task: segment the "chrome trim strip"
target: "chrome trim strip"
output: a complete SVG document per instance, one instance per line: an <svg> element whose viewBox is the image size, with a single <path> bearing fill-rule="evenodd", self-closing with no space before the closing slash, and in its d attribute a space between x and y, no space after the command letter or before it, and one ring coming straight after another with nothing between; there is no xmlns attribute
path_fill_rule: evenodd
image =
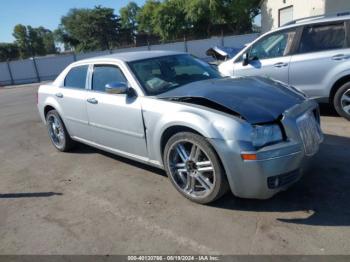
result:
<svg viewBox="0 0 350 262"><path fill-rule="evenodd" d="M296 151L298 152L294 152L289 154L273 157L261 159L253 160L245 160L241 159L245 162L257 162L273 160L278 159L285 157L287 157L295 155L302 153L302 151ZM254 154L258 155L257 152L249 151L245 152L241 152L241 154Z"/></svg>

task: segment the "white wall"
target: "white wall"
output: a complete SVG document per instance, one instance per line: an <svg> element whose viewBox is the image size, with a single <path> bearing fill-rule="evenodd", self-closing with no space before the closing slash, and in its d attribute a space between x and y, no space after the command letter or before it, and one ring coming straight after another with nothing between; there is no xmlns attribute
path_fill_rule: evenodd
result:
<svg viewBox="0 0 350 262"><path fill-rule="evenodd" d="M325 0L286 0L285 3L281 0L265 0L262 5L261 10L262 19L261 20L262 32L266 32L270 30L278 27L278 21L279 9L287 7L293 5L293 20L296 19L317 15L324 14Z"/></svg>
<svg viewBox="0 0 350 262"><path fill-rule="evenodd" d="M138 47L117 49L110 51L101 51L86 53L51 56L35 58L35 62L31 59L12 61L9 64L13 77L13 81L11 81L11 77L6 62L0 63L0 85L8 85L12 83L17 84L36 82L40 79L40 81L48 80L52 80L68 65L74 61L102 55L107 55L113 53L136 51L155 50L170 50L184 52L186 51L196 56L200 58L205 58L206 56L205 51L211 47L224 44L224 46L239 48L243 48L244 44L248 43L257 38L258 34L246 34L248 35L227 36L222 39L221 37L214 37L207 39L189 41L185 43L181 42ZM37 72L35 69L35 63L36 64Z"/></svg>
<svg viewBox="0 0 350 262"><path fill-rule="evenodd" d="M262 32L266 32L270 30L278 27L278 19L279 9L287 7L293 5L293 20L302 18L307 17L326 14L333 14L339 12L350 11L350 0L284 0L264 0L261 6L261 20Z"/></svg>

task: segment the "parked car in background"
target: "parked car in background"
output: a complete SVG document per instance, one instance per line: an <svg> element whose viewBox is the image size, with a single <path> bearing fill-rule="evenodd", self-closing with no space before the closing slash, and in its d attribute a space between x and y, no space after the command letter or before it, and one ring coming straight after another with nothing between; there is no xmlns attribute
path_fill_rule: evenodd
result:
<svg viewBox="0 0 350 262"><path fill-rule="evenodd" d="M230 76L239 76L254 75L267 76L293 86L304 92L311 98L315 99L320 102L328 102L332 104L340 115L350 120L350 14L331 17L316 17L294 21L275 30L269 32L261 36L246 47L233 58L219 65L219 70L223 75Z"/></svg>
<svg viewBox="0 0 350 262"><path fill-rule="evenodd" d="M140 52L122 53L75 62L66 68L53 83L40 86L38 93L38 108L41 118L46 124L51 141L59 151L68 151L78 141L141 162L165 169L173 185L182 195L198 203L209 203L222 196L229 187L236 196L248 198L268 198L299 180L304 163L316 153L323 138L319 123L319 112L317 103L304 97L300 92L282 84L262 77L222 78L219 73L206 63L187 54L167 51L146 51Z"/></svg>

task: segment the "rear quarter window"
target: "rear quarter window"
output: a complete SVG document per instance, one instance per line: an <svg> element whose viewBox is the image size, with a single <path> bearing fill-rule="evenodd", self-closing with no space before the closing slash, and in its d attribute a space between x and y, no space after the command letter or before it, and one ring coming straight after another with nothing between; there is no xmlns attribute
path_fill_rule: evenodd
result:
<svg viewBox="0 0 350 262"><path fill-rule="evenodd" d="M324 51L336 49L340 49L345 47L346 38L344 22L340 22L342 23L308 26L304 28L298 50L298 53L304 53Z"/></svg>
<svg viewBox="0 0 350 262"><path fill-rule="evenodd" d="M71 68L71 69L66 76L64 83L64 87L81 89L85 89L86 81L88 66L86 65L82 66L79 66Z"/></svg>

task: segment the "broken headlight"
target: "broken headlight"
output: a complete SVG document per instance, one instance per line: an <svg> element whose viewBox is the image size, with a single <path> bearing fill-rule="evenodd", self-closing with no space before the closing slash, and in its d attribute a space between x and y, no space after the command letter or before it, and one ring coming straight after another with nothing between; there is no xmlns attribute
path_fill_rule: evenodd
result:
<svg viewBox="0 0 350 262"><path fill-rule="evenodd" d="M253 130L251 135L252 141L254 147L261 147L270 144L278 142L283 140L283 137L282 132L278 124L272 124L270 125L259 125L253 126Z"/></svg>

